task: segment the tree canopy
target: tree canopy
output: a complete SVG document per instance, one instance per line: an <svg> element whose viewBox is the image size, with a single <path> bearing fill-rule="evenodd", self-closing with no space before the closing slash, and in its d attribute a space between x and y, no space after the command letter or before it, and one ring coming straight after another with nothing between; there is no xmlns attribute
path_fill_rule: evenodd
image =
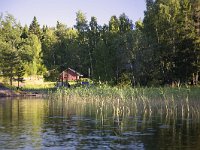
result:
<svg viewBox="0 0 200 150"><path fill-rule="evenodd" d="M186 84L197 84L199 80L200 62L200 20L199 16L200 4L198 0L146 0L146 10L144 13L144 19L134 23L127 15L123 13L119 16L111 16L108 24L98 25L98 19L94 16L88 21L85 14L79 10L76 14L76 23L73 28L69 27L65 24L58 21L56 27L50 28L45 25L41 28L35 16L29 26L22 27L10 14L2 15L0 19L0 57L1 73L4 77L8 77L11 83L13 78L25 75L44 75L46 79L55 81L59 73L69 67L73 68L84 75L86 77L107 82L111 84L128 84L133 86L138 85L150 86L155 85L164 85L168 84L172 85L181 83Z"/></svg>

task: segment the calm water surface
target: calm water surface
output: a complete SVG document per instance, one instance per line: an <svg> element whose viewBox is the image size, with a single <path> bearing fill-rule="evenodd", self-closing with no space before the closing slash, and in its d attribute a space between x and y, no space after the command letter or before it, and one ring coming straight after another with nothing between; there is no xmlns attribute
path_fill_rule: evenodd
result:
<svg viewBox="0 0 200 150"><path fill-rule="evenodd" d="M0 99L0 149L79 149L153 149L200 149L200 123L198 114L194 113L185 117L181 117L177 115L162 113L164 114L156 113L143 112L135 114L131 110L127 113L116 112L115 108L111 105L105 106L104 108L90 103L82 104L74 102L67 102L60 104L54 103L45 99Z"/></svg>

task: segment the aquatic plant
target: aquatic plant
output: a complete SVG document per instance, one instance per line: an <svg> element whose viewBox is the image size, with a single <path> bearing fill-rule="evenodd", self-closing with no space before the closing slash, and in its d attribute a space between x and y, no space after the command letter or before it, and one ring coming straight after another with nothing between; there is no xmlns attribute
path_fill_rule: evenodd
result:
<svg viewBox="0 0 200 150"><path fill-rule="evenodd" d="M200 105L199 107L198 99L200 96L200 88L191 88L187 87L177 88L167 88L169 87L161 88L140 88L142 87L136 88L127 87L121 88L117 87L113 87L105 85L99 86L79 87L71 89L61 88L54 91L49 91L48 98L50 99L49 104L54 105L59 109L64 109L64 106L68 103L81 104L85 109L89 105L94 106L96 113L101 115L99 116L104 116L106 111L112 112L114 118L126 116L151 115L157 114L162 115L166 117L170 116L177 117L185 118L190 117L199 117L199 111ZM107 110L111 108L111 110Z"/></svg>

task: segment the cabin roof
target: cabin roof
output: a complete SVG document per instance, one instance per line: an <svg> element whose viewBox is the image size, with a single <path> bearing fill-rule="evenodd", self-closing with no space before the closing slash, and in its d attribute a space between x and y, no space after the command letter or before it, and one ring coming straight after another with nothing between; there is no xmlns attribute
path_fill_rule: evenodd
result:
<svg viewBox="0 0 200 150"><path fill-rule="evenodd" d="M69 68L67 68L67 69L63 71L67 72L69 70L78 75L79 76L84 76L73 69ZM60 76L62 74L61 72Z"/></svg>

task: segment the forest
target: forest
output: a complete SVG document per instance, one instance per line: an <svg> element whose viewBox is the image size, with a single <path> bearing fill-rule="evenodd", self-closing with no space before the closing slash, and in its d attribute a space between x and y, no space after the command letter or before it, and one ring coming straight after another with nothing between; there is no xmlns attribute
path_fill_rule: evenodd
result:
<svg viewBox="0 0 200 150"><path fill-rule="evenodd" d="M90 78L95 81L105 82L112 85L117 85L121 84L135 86L154 86L167 85L186 84L197 85L199 81L200 63L200 0L146 0L146 9L143 20L139 20L134 23L124 12L119 16L111 16L108 24L98 25L98 19L94 16L87 20L86 15L79 10L76 14L76 24L72 27L68 27L66 23L57 22L56 27L49 27L46 25L40 25L35 16L30 25L23 26L9 13L1 14L0 19L0 75L8 79L11 85L14 80L23 81L24 76L42 75L47 81L56 81L59 73L69 67L81 73L86 77Z"/></svg>

